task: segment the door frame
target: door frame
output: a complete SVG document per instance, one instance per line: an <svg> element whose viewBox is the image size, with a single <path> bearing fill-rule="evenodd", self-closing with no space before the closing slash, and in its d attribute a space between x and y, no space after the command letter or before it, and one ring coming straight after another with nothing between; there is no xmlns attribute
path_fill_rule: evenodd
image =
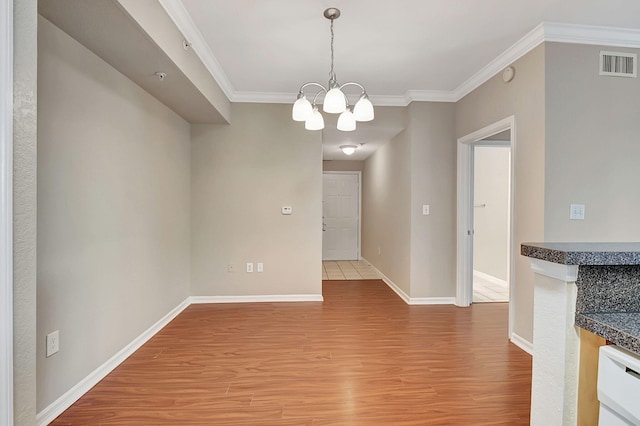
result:
<svg viewBox="0 0 640 426"><path fill-rule="evenodd" d="M323 175L328 174L357 175L358 179L358 218L357 241L357 256L358 260L362 260L361 241L362 215L362 171L323 171ZM323 191L322 214L323 219L324 217L324 179L322 191Z"/></svg>
<svg viewBox="0 0 640 426"><path fill-rule="evenodd" d="M514 317L517 307L514 297L515 279L515 245L514 218L516 185L515 187L516 129L515 116L510 116L462 137L457 140L457 245L456 268L456 306L468 307L472 302L473 292L473 229L474 221L473 210L474 202L473 198L474 144L486 138L510 129L510 194L508 219L509 223L507 274L509 289L509 314L508 335L510 339L513 332Z"/></svg>
<svg viewBox="0 0 640 426"><path fill-rule="evenodd" d="M12 207L13 201L13 90L13 0L0 0L0 27L5 29L0 31L0 66L0 91L3 95L0 105L0 256L0 301L2 305L0 317L0 413L4 413L0 419L0 425L13 425L13 211Z"/></svg>

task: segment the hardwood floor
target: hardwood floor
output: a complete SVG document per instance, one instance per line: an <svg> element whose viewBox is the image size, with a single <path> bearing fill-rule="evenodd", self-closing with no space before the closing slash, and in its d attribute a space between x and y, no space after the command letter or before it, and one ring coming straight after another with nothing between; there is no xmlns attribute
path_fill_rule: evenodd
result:
<svg viewBox="0 0 640 426"><path fill-rule="evenodd" d="M381 281L327 281L323 283L324 302L192 305L51 424L58 425L91 425L100 424L145 425L168 424L189 425L524 425L529 423L531 357L507 340L508 305L502 303L480 304L467 308L440 305L408 306Z"/></svg>

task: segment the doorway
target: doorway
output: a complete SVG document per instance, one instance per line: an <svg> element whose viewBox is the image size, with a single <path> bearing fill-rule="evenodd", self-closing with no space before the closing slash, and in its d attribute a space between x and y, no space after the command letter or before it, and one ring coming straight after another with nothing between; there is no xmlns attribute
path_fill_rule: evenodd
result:
<svg viewBox="0 0 640 426"><path fill-rule="evenodd" d="M322 261L343 261L360 260L360 214L361 194L360 188L361 172L323 172L323 228Z"/></svg>
<svg viewBox="0 0 640 426"><path fill-rule="evenodd" d="M474 204L473 209L473 303L492 302L509 302L508 267L509 207L510 160L510 131L506 131L493 137L472 144L474 164L473 191Z"/></svg>
<svg viewBox="0 0 640 426"><path fill-rule="evenodd" d="M509 131L510 140L504 144L509 150L511 159L515 158L516 146L516 136L515 117L511 116L458 139L457 150L457 272L456 306L469 306L473 300L474 240L474 204L474 148L487 143L486 139L490 140L497 135ZM509 288L509 320L508 332L510 338L513 330L513 320L517 307L513 296L515 287L513 262L515 257L514 231L513 226L514 199L515 187L514 183L515 169L515 161L510 161L509 174L508 229L507 240L507 267L506 278Z"/></svg>

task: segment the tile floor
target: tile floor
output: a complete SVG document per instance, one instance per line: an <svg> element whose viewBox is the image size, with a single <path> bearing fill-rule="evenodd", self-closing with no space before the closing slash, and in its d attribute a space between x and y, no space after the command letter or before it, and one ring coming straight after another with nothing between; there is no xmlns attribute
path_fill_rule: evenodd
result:
<svg viewBox="0 0 640 426"><path fill-rule="evenodd" d="M492 302L509 302L509 290L506 284L503 285L487 281L474 275L473 290L473 303Z"/></svg>
<svg viewBox="0 0 640 426"><path fill-rule="evenodd" d="M351 280L374 279L379 279L381 278L376 272L371 265L363 261L322 261L322 280Z"/></svg>

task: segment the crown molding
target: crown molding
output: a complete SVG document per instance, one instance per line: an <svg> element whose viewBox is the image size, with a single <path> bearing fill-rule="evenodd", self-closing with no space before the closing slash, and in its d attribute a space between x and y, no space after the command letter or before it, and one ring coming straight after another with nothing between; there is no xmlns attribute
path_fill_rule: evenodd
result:
<svg viewBox="0 0 640 426"><path fill-rule="evenodd" d="M634 48L640 48L640 30L626 28L593 26L548 22L544 22L545 41L582 44L623 47Z"/></svg>
<svg viewBox="0 0 640 426"><path fill-rule="evenodd" d="M456 102L483 84L506 67L545 41L544 34L544 23L541 23L517 42L499 55L453 91L453 96Z"/></svg>
<svg viewBox="0 0 640 426"><path fill-rule="evenodd" d="M369 94L369 97L372 103L377 106L407 106L411 102L411 98L408 96L408 92L404 95L373 95Z"/></svg>
<svg viewBox="0 0 640 426"><path fill-rule="evenodd" d="M544 42L557 42L635 48L640 48L640 30L635 29L568 24L552 22L542 22L513 45L507 49L452 91L430 90L409 90L403 95L380 95L368 94L374 104L382 106L406 106L414 101L433 102L457 102L517 60ZM229 79L184 6L181 0L159 0L159 2L184 36L192 45L193 49L231 102L262 103L292 103L296 97L295 93L235 91Z"/></svg>
<svg viewBox="0 0 640 426"><path fill-rule="evenodd" d="M183 35L184 38L191 44L191 48L200 59L230 101L234 96L235 91L229 79L206 41L188 13L181 0L158 0L160 4Z"/></svg>
<svg viewBox="0 0 640 426"><path fill-rule="evenodd" d="M454 91L456 101L461 99L484 83L515 61L529 52L543 42L555 42L579 44L640 48L640 30L635 29L568 24L552 22L543 22L475 74L456 89Z"/></svg>
<svg viewBox="0 0 640 426"><path fill-rule="evenodd" d="M455 93L450 91L436 90L408 90L405 96L409 98L411 103L413 101L438 102L456 102Z"/></svg>

